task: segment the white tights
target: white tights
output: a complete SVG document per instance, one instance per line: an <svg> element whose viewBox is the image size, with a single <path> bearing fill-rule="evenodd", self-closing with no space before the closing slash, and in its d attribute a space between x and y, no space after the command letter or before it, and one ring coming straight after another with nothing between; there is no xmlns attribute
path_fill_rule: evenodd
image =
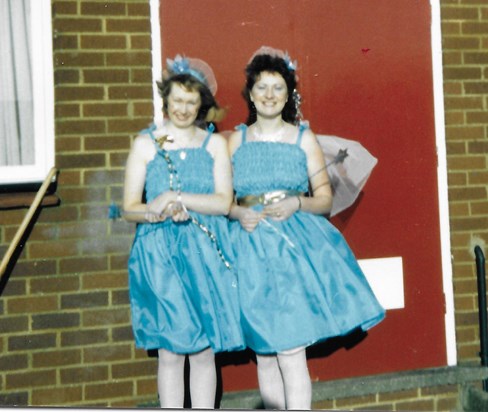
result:
<svg viewBox="0 0 488 412"><path fill-rule="evenodd" d="M305 410L311 408L311 382L307 364L305 347L300 349L289 351L275 355L257 355L258 378L261 396L266 409L298 409Z"/></svg>
<svg viewBox="0 0 488 412"><path fill-rule="evenodd" d="M216 387L216 372L214 354L210 348L198 353L188 355L190 366L190 378L189 380L192 408L214 409L215 405ZM162 349L158 351L159 358L158 361L158 391L161 408L183 408L184 404L184 368L186 355L181 355Z"/></svg>

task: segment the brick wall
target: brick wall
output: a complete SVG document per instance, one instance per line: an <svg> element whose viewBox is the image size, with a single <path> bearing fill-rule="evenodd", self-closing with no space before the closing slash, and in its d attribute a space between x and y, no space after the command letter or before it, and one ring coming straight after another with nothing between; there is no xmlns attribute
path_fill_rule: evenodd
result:
<svg viewBox="0 0 488 412"><path fill-rule="evenodd" d="M398 392L388 393L378 393L356 397L352 397L316 402L313 405L313 409L341 410L359 410L408 411L449 411L460 410L460 388L456 385L446 385L444 386L417 388Z"/></svg>
<svg viewBox="0 0 488 412"><path fill-rule="evenodd" d="M92 1L88 0L52 0L53 9L56 124L56 165L61 170L58 193L62 200L61 207L43 209L0 301L0 405L34 405L132 406L156 399L155 360L134 347L130 326L127 292L126 260L133 234L133 225L107 219L107 205L113 200L120 204L124 165L132 134L152 121L152 104L149 0ZM486 239L488 216L486 153L488 149L488 100L488 8L483 0L442 0L445 106L449 178L450 214L459 363L478 363L478 338L475 271L471 251L472 236ZM453 407L458 387L411 390L392 394L332 401L317 406L342 409L365 408L404 410L447 410ZM26 210L0 212L0 243L4 252Z"/></svg>
<svg viewBox="0 0 488 412"><path fill-rule="evenodd" d="M441 7L443 50L445 110L450 218L454 285L458 358L461 363L479 362L479 341L476 284L476 270L472 253L474 244L478 240L483 246L488 237L488 201L487 194L488 172L487 167L488 139L488 79L488 4L483 0L441 0Z"/></svg>
<svg viewBox="0 0 488 412"><path fill-rule="evenodd" d="M56 165L60 170L58 192L62 206L43 210L0 301L0 405L60 405L133 406L150 394L153 399L155 391L155 360L134 348L128 306L126 261L133 234L133 226L121 221L112 222L107 219L107 207L113 199L120 204L124 165L130 144L130 136L150 122L153 115L149 5L147 0L103 1L52 0L56 127ZM26 210L1 211L2 244L11 240Z"/></svg>

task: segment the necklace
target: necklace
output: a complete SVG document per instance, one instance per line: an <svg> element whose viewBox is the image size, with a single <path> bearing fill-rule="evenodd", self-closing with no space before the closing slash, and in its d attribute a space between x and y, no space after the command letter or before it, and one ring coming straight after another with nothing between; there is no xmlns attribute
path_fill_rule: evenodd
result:
<svg viewBox="0 0 488 412"><path fill-rule="evenodd" d="M258 141L262 141L277 142L281 141L283 138L285 129L285 125L283 122L280 128L277 132L273 133L263 134L260 130L260 128L256 125L253 130L253 133Z"/></svg>
<svg viewBox="0 0 488 412"><path fill-rule="evenodd" d="M179 156L181 160L185 160L187 156L187 150L193 148L195 139L197 132L196 128L194 128L190 136L187 140L186 144L181 144L180 139L175 139L174 135L170 134L165 135L158 138L156 140L159 145L162 150L163 146L166 142L173 144L179 152Z"/></svg>

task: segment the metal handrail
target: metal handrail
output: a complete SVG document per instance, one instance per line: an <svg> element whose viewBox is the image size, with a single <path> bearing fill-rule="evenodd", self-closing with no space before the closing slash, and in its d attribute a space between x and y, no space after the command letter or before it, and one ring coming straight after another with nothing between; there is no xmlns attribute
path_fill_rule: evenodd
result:
<svg viewBox="0 0 488 412"><path fill-rule="evenodd" d="M485 258L482 250L480 246L476 246L474 250L476 259L477 273L478 299L479 322L480 334L480 348L481 366L488 366L488 324L486 290ZM483 391L488 392L488 379L482 381Z"/></svg>
<svg viewBox="0 0 488 412"><path fill-rule="evenodd" d="M54 166L49 172L46 178L38 191L21 224L18 229L3 258L0 265L0 286L3 282L3 277L19 244L31 222L48 189L54 177L57 173L57 170Z"/></svg>

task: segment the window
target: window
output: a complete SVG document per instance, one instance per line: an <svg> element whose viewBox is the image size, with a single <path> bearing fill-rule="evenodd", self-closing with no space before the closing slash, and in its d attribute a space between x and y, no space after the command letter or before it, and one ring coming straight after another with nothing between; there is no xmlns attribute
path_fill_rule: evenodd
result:
<svg viewBox="0 0 488 412"><path fill-rule="evenodd" d="M50 168L54 165L54 104L52 50L51 5L50 0L0 0L0 51L2 58L0 65L0 186L5 186L43 182Z"/></svg>

